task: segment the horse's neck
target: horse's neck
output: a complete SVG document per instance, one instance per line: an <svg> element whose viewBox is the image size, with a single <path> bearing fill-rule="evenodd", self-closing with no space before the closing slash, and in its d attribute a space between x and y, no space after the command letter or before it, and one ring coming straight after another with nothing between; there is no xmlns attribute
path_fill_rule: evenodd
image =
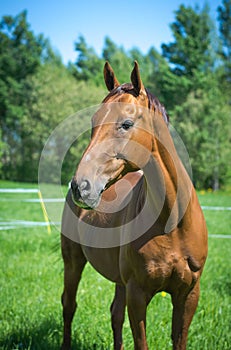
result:
<svg viewBox="0 0 231 350"><path fill-rule="evenodd" d="M152 155L148 164L145 166L144 171L147 183L147 193L150 207L154 211L159 213L159 219L163 227L166 234L171 231L179 225L185 213L191 198L192 186L191 181L176 152L173 142L169 133L165 133L163 141L159 137L154 139L154 147Z"/></svg>

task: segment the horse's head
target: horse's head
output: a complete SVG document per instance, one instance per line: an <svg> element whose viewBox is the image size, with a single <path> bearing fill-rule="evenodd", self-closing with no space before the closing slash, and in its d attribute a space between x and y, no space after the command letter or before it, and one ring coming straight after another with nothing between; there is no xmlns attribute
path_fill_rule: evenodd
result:
<svg viewBox="0 0 231 350"><path fill-rule="evenodd" d="M104 79L109 92L99 109L94 115L92 119L92 134L90 143L85 152L80 162L71 184L73 197L75 203L84 208L96 208L99 203L102 192L111 186L110 185L122 178L126 173L138 170L144 167L150 158L150 153L153 149L153 118L149 116L156 109L155 113L163 114L164 110L160 103L155 98L151 109L150 106L150 95L145 89L141 79L137 62L136 61L131 74L131 83L120 85L110 65L106 62L104 69Z"/></svg>

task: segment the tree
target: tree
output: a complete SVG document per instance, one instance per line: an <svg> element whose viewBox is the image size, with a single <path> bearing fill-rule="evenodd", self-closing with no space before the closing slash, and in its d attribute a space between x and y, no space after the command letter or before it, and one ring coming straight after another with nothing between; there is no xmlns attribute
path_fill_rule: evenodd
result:
<svg viewBox="0 0 231 350"><path fill-rule="evenodd" d="M107 36L105 38L103 51L102 53L103 59L107 61L112 62L113 56L116 55L116 54L118 50L118 46Z"/></svg>
<svg viewBox="0 0 231 350"><path fill-rule="evenodd" d="M227 180L229 169L228 165L231 161L229 152L230 146L230 112L225 97L219 87L219 82L214 75L210 75L206 78L204 89L191 92L184 103L175 107L173 121L176 128L183 140L189 153L193 172L193 178L195 185L199 188L209 187L215 190L219 189L221 185L224 185Z"/></svg>
<svg viewBox="0 0 231 350"><path fill-rule="evenodd" d="M21 122L24 115L26 102L25 91L25 79L34 73L39 66L42 59L45 59L48 47L48 42L44 39L42 35L35 36L31 30L26 18L27 15L25 11L14 18L10 16L5 16L0 23L0 123L2 131L2 141L5 146L2 158L3 168L3 173L6 178L18 179L19 163L21 168L24 158L24 154L22 142L22 137L23 131Z"/></svg>
<svg viewBox="0 0 231 350"><path fill-rule="evenodd" d="M167 58L170 63L174 64L174 72L180 76L185 75L193 77L194 71L198 69L202 70L206 70L207 65L211 65L210 59L208 55L210 42L209 34L210 32L208 12L207 9L201 12L195 11L190 7L187 8L183 4L176 12L176 21L170 25L175 39L175 42L168 44L162 44L163 56Z"/></svg>
<svg viewBox="0 0 231 350"><path fill-rule="evenodd" d="M224 75L225 79L228 84L228 88L230 91L231 87L231 0L223 0L223 1L222 5L218 7L218 15L219 25L220 35L222 43L222 49L220 53L224 64Z"/></svg>
<svg viewBox="0 0 231 350"><path fill-rule="evenodd" d="M91 81L93 82L94 81L97 86L98 86L102 85L101 80L102 82L103 60L98 57L95 51L92 47L88 47L86 42L83 36L79 36L78 40L75 44L75 49L78 54L78 56L75 64L72 68L73 73L77 80Z"/></svg>
<svg viewBox="0 0 231 350"><path fill-rule="evenodd" d="M113 68L116 69L116 74L118 79L121 84L130 81L130 77L128 73L131 69L131 65L132 61L129 55L130 54L126 52L122 46L118 46L108 37L106 37L105 40L103 50L103 54L102 54L104 61L108 60Z"/></svg>
<svg viewBox="0 0 231 350"><path fill-rule="evenodd" d="M37 181L38 166L41 153L47 139L54 129L65 119L79 111L87 107L100 103L104 96L105 92L101 89L92 83L81 81L79 83L63 65L51 63L42 64L33 76L28 77L26 82L27 86L27 103L22 121L24 157L23 168L24 176L24 180L31 181ZM69 156L64 160L62 179L66 184L73 175L78 159L80 159L83 149L83 145L87 146L88 140L86 134L80 137L69 152ZM69 132L65 128L53 148L52 155L48 163L48 169L55 165L59 156L60 150L65 142L65 134ZM53 178L53 174L48 172L46 181L57 182L61 179ZM76 118L76 129L81 128L82 119ZM89 128L91 126L89 118Z"/></svg>
<svg viewBox="0 0 231 350"><path fill-rule="evenodd" d="M171 43L162 45L163 55L169 64L169 70L165 68L160 79L160 85L164 86L163 94L165 101L170 101L170 115L174 125L185 143L189 153L193 169L194 181L197 187L211 187L215 190L219 188L227 180L229 156L227 150L230 146L230 135L229 131L230 119L229 115L230 113L227 103L227 94L223 94L223 87L220 86L221 80L219 79L221 62L218 59L216 51L218 47L216 39L214 40L217 36L214 25L209 16L207 6L201 12L198 7L194 10L190 7L186 7L182 4L176 12L176 20L170 25L175 40Z"/></svg>
<svg viewBox="0 0 231 350"><path fill-rule="evenodd" d="M180 99L182 95L181 90L185 89L184 83L185 79L183 77L180 79L172 72L170 67L168 63L165 58L158 53L156 49L152 48L148 51L147 57L148 63L146 67L148 74L146 81L146 85L149 90L158 97L160 101L166 108L170 113L176 104L176 100L180 104Z"/></svg>
<svg viewBox="0 0 231 350"><path fill-rule="evenodd" d="M168 44L162 44L162 53L169 63L171 70L178 78L176 81L176 91L182 86L179 92L179 100L174 103L182 103L187 96L189 92L199 88L204 88L200 85L203 83L199 74L205 75L211 70L214 63L212 59L213 55L211 51L212 47L210 34L211 26L211 21L208 12L208 8L204 8L201 12L199 9L193 10L192 7L186 7L182 4L176 12L176 20L170 25L175 41Z"/></svg>

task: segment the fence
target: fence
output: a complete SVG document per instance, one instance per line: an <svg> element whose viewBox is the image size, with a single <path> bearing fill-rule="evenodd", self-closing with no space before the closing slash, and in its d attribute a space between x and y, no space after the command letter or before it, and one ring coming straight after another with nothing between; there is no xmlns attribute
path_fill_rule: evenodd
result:
<svg viewBox="0 0 231 350"><path fill-rule="evenodd" d="M45 222L45 224L47 227L48 234L52 233L51 232L51 229L49 220L42 196L41 191L38 189L29 189L19 188L11 189L3 188L5 189L0 189L0 193L11 193L15 194L28 193L37 193L38 197L38 201L41 205L41 207L43 214ZM7 222L0 222L1 226L0 225L0 229L3 229L16 228L17 226L24 225L29 222L21 220L17 220L15 221L11 221L7 226ZM32 226L37 224L38 226L38 223L34 222L30 222L30 223ZM44 223L39 223L42 224L41 226L43 226ZM23 201L28 201L27 199Z"/></svg>

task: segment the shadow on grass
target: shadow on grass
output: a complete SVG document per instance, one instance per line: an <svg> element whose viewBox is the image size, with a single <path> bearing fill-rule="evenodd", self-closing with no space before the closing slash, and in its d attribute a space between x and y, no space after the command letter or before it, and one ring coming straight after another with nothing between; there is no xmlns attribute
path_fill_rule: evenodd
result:
<svg viewBox="0 0 231 350"><path fill-rule="evenodd" d="M62 324L47 321L37 327L31 327L26 325L22 325L22 328L16 329L10 333L10 331L5 337L0 335L0 349L3 350L56 350L60 349L62 340ZM91 343L84 344L77 339L72 339L72 350L105 350L109 348L102 345L103 344L98 344L92 339Z"/></svg>

